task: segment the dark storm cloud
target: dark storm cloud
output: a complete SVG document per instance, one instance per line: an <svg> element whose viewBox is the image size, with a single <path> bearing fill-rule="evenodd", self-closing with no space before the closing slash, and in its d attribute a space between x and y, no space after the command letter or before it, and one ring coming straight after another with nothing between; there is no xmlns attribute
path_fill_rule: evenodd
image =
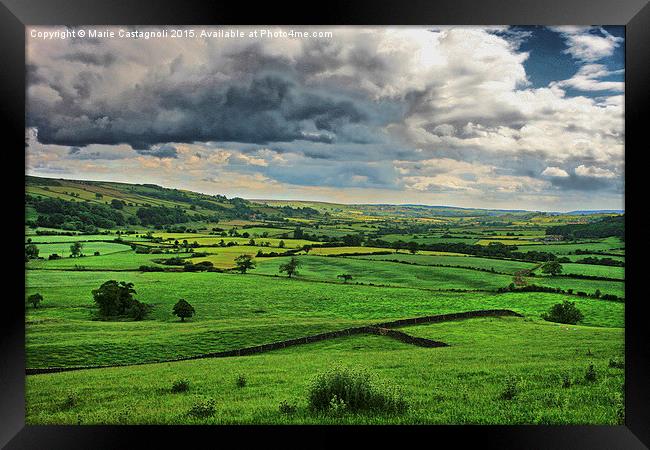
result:
<svg viewBox="0 0 650 450"><path fill-rule="evenodd" d="M184 143L218 141L263 144L271 142L290 142L298 140L329 143L337 141L337 132L348 125L385 122L386 118L357 101L321 90L309 90L278 74L261 74L245 82L219 83L209 76L193 80L171 81L161 77L155 77L111 98L85 102L79 101L93 96L93 85L101 75L84 72L76 75L70 89L61 83L51 83L49 87L58 93L60 100L53 102L41 99L36 95L29 97L28 126L37 127L39 143L81 146L93 144L129 144L141 153L157 144L168 142Z"/></svg>
<svg viewBox="0 0 650 450"><path fill-rule="evenodd" d="M587 191L603 191L605 190L618 192L622 190L622 185L621 180L591 177L586 177L578 176L574 174L571 174L567 177L551 177L550 180L553 185L564 190Z"/></svg>
<svg viewBox="0 0 650 450"><path fill-rule="evenodd" d="M97 66L106 67L112 64L116 61L116 57L110 53L102 53L80 52L75 53L70 53L63 56L62 59L66 61L84 63L82 64Z"/></svg>

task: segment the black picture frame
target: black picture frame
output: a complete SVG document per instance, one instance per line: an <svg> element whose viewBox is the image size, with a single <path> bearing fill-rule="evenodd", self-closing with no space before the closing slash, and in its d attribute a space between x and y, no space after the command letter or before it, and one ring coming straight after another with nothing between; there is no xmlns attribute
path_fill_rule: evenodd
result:
<svg viewBox="0 0 650 450"><path fill-rule="evenodd" d="M13 175L4 191L4 200L12 210L5 236L20 236L24 231L24 158L18 150L24 144L25 92L25 25L194 24L235 25L243 24L404 25L445 24L468 25L587 25L591 24L626 25L626 77L625 98L626 122L626 241L642 227L641 213L628 208L642 178L634 173L643 169L641 139L649 104L650 6L646 0L509 0L441 0L436 2L423 0L357 1L331 0L321 3L306 2L302 4L270 2L255 4L251 2L146 0L137 2L130 0L1 0L0 11L1 98L0 109L5 129L4 137L5 175ZM650 354L648 330L641 308L644 299L639 297L640 255L642 249L634 242L627 247L625 329L626 341L625 426L483 426L361 427L308 427L310 437L303 446L314 446L332 440L331 445L338 445L353 434L361 433L363 438L384 442L388 433L415 433L433 445L449 440L456 446L469 443L486 448L554 448L626 449L647 448L650 444ZM0 397L2 405L0 416L0 444L12 449L21 448L130 448L143 439L149 446L158 443L192 445L200 435L216 445L225 443L225 434L234 434L239 443L262 437L281 440L286 443L298 442L295 427L25 426L24 384L25 376L24 274L22 241L13 238L10 245L16 256L7 256L10 268L18 273L9 279L16 289L13 295L5 294L0 326Z"/></svg>

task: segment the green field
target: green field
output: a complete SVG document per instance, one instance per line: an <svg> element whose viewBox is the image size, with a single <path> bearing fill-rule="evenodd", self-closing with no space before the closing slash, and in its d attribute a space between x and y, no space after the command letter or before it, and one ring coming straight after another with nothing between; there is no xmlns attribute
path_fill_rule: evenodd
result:
<svg viewBox="0 0 650 450"><path fill-rule="evenodd" d="M27 424L174 424L178 423L239 424L289 423L294 424L340 423L501 424L617 424L623 404L623 370L608 367L607 361L623 353L623 334L621 328L565 327L517 319L473 319L465 321L410 327L408 331L418 335L431 336L449 343L450 347L439 349L422 349L379 336L364 336L341 338L249 357L216 359L83 371L28 377L26 389L28 393ZM335 365L370 369L380 379L401 387L411 407L405 415L312 415L305 401L308 385L316 374ZM203 420L188 417L186 413L203 395L216 399L216 414ZM508 376L518 378L521 392L511 402L499 399ZM184 377L190 381L190 392L174 395L170 391L173 381ZM277 408L283 400L295 403L298 409L294 415L281 414ZM596 383L584 382L584 370L593 363L599 377ZM69 409L63 406L70 393L80 395L79 403ZM235 387L235 379L240 373L247 377L245 388ZM561 388L565 376L572 380L569 388Z"/></svg>
<svg viewBox="0 0 650 450"><path fill-rule="evenodd" d="M114 275L89 272L32 271L28 273L28 293L41 292L48 287L48 306L27 311L27 367L94 365L156 361L232 349L394 319L472 310L508 308L536 319L558 299L558 295L541 293L513 293L509 294L432 292L420 289L394 288L321 283L283 278L275 279L252 274L186 273L126 273ZM155 306L149 320L119 322L95 320L90 291L110 278L134 282L140 300ZM581 308L587 311L585 325L615 327L623 325L623 303L576 298ZM192 298L197 317L188 323L180 323L170 310L178 298ZM264 286L265 296L258 295L260 286Z"/></svg>
<svg viewBox="0 0 650 450"><path fill-rule="evenodd" d="M565 263L562 266L564 274L573 274L609 278L623 280L625 277L625 267L619 267L599 265L587 264Z"/></svg>
<svg viewBox="0 0 650 450"><path fill-rule="evenodd" d="M518 246L518 250L523 252L530 251L544 251L551 252L558 255L566 255L574 252L577 250L584 250L597 253L600 252L610 253L608 252L616 253L620 248L624 247L624 243L618 239L610 238L597 242L573 243L559 244L548 244L529 246L531 245L524 245Z"/></svg>
<svg viewBox="0 0 650 450"><path fill-rule="evenodd" d="M40 260L30 261L27 265L27 269L66 270L137 270L141 265L162 266L154 262L154 260L175 257L189 257L191 253L150 254L137 254L135 251L129 250L97 256L88 256L71 258L67 257L55 260Z"/></svg>
<svg viewBox="0 0 650 450"><path fill-rule="evenodd" d="M85 255L94 255L95 252L99 252L101 256L104 255L126 251L130 251L130 247L127 245L117 243L93 241L91 242L83 242L82 253ZM57 254L62 257L70 256L70 243L54 243L52 244L42 244L38 245L39 253L39 257L47 258L52 254Z"/></svg>
<svg viewBox="0 0 650 450"><path fill-rule="evenodd" d="M514 261L465 256L429 255L422 255L418 254L414 255L406 254L393 254L389 255L376 255L358 256L354 258L373 260L388 261L401 261L407 263L427 265L459 266L489 270L494 269L494 271L512 274L520 270L531 269L537 266L537 264L529 262Z"/></svg>
<svg viewBox="0 0 650 450"><path fill-rule="evenodd" d="M460 268L432 267L399 264L385 261L371 261L349 258L332 258L313 256L302 256L297 258L301 265L299 271L298 278L302 279L331 282L340 282L337 276L341 274L349 274L353 276L352 283L373 284L391 286L412 287L416 286L421 289L439 290L444 289L491 290L507 286L511 280L509 276L497 274L486 274L482 272ZM288 257L282 257L269 260L260 260L254 274L278 275L280 265L288 261Z"/></svg>
<svg viewBox="0 0 650 450"><path fill-rule="evenodd" d="M561 277L545 276L541 277L528 278L529 284L560 288L566 290L571 289L575 292L581 291L588 294L592 294L599 290L604 294L610 294L625 298L625 283L622 281L596 280Z"/></svg>
<svg viewBox="0 0 650 450"><path fill-rule="evenodd" d="M44 298L38 307L26 300L26 369L58 368L76 370L26 376L27 424L620 424L622 420L624 373L609 362L624 356L625 268L577 263L586 256L624 260L624 242L610 233L575 242L568 238L544 243L547 227L582 224L598 228L609 215L569 215L408 205L348 205L301 201L249 201L158 187L153 185L27 178L26 237L39 250L36 258L26 244L26 299L39 292ZM380 386L391 385L400 392L409 408L401 412L312 412L308 406L308 389L315 376L338 366L367 370ZM297 345L252 355L186 360L216 352L229 351L408 318L493 309L514 311L522 317L483 317L395 327L412 341L397 341L381 330ZM108 280L131 282L145 312L139 317L130 309L118 316L102 316L91 292ZM574 325L545 320L541 317L563 300L573 301L584 317ZM214 399L215 411L203 418L190 417L187 411L204 398ZM195 314L182 321L172 310L180 298L190 303ZM565 257L559 277L543 273L543 263ZM525 284L561 288L565 293L515 291ZM189 392L171 394L172 382L182 378L189 380ZM445 342L448 347L416 347L413 337ZM238 257L249 255L255 267L238 271ZM73 242L83 242L82 257L68 257ZM291 278L279 268L293 261L299 264ZM591 363L597 375L594 381L584 377ZM284 401L295 404L294 411L278 410ZM605 300L593 294L597 291L622 298ZM503 399L507 387L516 386L515 394ZM236 387L235 378L245 377L245 386ZM104 214L94 218L88 205ZM70 229L86 233L66 237ZM160 261L180 257L170 266ZM590 255L575 255L576 250L589 251ZM147 273L141 266L161 270ZM47 259L56 252L62 259Z"/></svg>

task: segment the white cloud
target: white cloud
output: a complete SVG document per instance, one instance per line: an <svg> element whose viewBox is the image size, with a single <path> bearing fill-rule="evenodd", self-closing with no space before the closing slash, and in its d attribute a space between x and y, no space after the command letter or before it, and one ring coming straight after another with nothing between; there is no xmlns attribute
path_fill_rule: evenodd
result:
<svg viewBox="0 0 650 450"><path fill-rule="evenodd" d="M575 170L576 175L584 177L601 178L615 178L616 174L610 170L592 166L579 165Z"/></svg>
<svg viewBox="0 0 650 450"><path fill-rule="evenodd" d="M560 33L566 41L567 49L563 52L571 55L575 59L587 62L592 62L612 55L616 47L622 44L623 39L612 35L602 28L598 27L552 27L551 29Z"/></svg>
<svg viewBox="0 0 650 450"><path fill-rule="evenodd" d="M557 177L569 177L569 174L564 170L560 168L550 166L552 167L548 167L540 174L544 176Z"/></svg>
<svg viewBox="0 0 650 450"><path fill-rule="evenodd" d="M623 70L610 71L604 65L596 64L586 64L580 68L576 74L572 78L554 83L551 83L563 88L566 87L586 91L599 91L608 90L622 92L624 89L624 82L606 81L602 81L598 79L613 75L623 73Z"/></svg>

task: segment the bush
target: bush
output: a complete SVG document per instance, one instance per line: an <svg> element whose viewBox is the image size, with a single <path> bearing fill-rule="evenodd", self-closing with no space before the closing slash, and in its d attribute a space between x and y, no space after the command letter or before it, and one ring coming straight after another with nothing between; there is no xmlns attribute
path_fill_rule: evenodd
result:
<svg viewBox="0 0 650 450"><path fill-rule="evenodd" d="M588 382L592 382L596 381L597 377L597 375L593 364L590 364L587 369L585 373L585 380Z"/></svg>
<svg viewBox="0 0 650 450"><path fill-rule="evenodd" d="M519 391L516 378L512 377L508 377L504 388L499 397L503 400L511 400L515 398Z"/></svg>
<svg viewBox="0 0 650 450"><path fill-rule="evenodd" d="M70 409L77 405L78 403L78 396L76 393L72 392L68 392L62 404L62 408L65 409Z"/></svg>
<svg viewBox="0 0 650 450"><path fill-rule="evenodd" d="M335 368L329 371L320 374L312 381L308 394L308 403L311 411L339 413L343 410L354 412L363 411L374 411L394 413L404 413L409 406L400 394L394 389L377 385L371 378L369 372L342 368Z"/></svg>
<svg viewBox="0 0 650 450"><path fill-rule="evenodd" d="M30 295L27 299L27 302L32 304L33 308L37 308L43 300L43 296L39 293L38 293Z"/></svg>
<svg viewBox="0 0 650 450"><path fill-rule="evenodd" d="M171 392L174 393L187 392L189 389L189 380L185 379L179 379L173 382Z"/></svg>
<svg viewBox="0 0 650 450"><path fill-rule="evenodd" d="M562 381L562 387L564 388L568 388L572 385L570 377L568 375L564 375Z"/></svg>
<svg viewBox="0 0 650 450"><path fill-rule="evenodd" d="M279 412L282 414L291 415L295 413L297 409L297 407L295 403L289 403L289 402L285 400L280 403L279 408Z"/></svg>
<svg viewBox="0 0 650 450"><path fill-rule="evenodd" d="M615 368L624 369L625 367L625 365L624 361L618 358L614 358L609 360L609 367L611 368Z"/></svg>
<svg viewBox="0 0 650 450"><path fill-rule="evenodd" d="M201 399L194 403L194 404L190 409L187 414L192 417L201 418L205 418L210 417L214 415L216 411L216 401L211 398L204 398L206 399Z"/></svg>
<svg viewBox="0 0 650 450"><path fill-rule="evenodd" d="M245 375L241 374L239 374L236 379L235 382L237 387L242 388L246 386L247 382Z"/></svg>
<svg viewBox="0 0 650 450"><path fill-rule="evenodd" d="M558 323L571 324L575 324L584 318L583 314L581 312L575 305L575 303L564 300L563 303L556 304L550 308L548 314L543 314L541 316L544 320Z"/></svg>

